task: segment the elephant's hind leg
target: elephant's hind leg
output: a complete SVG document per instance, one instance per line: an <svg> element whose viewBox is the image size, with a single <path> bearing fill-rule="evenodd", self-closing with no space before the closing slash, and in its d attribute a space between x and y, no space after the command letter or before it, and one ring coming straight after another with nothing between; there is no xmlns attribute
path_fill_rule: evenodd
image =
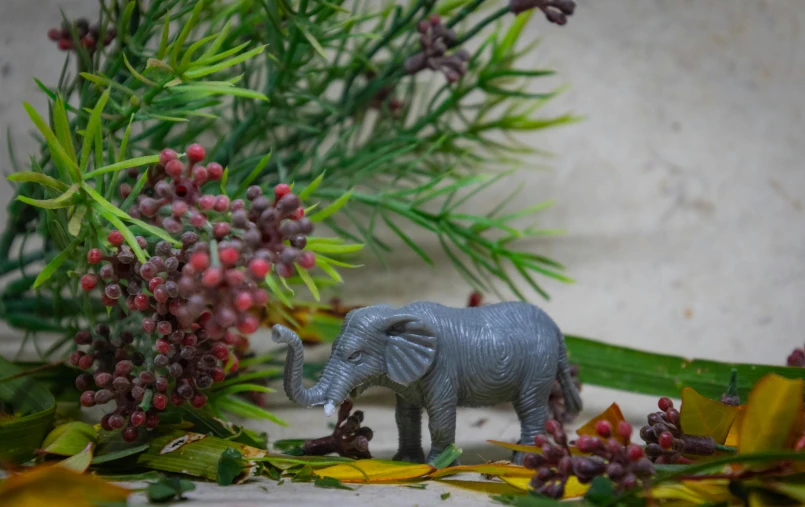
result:
<svg viewBox="0 0 805 507"><path fill-rule="evenodd" d="M398 450L393 459L397 461L402 461L418 463L425 463L425 458L421 443L422 407L416 406L408 402L398 394L396 397L396 408L395 417L398 429L399 441Z"/></svg>
<svg viewBox="0 0 805 507"><path fill-rule="evenodd" d="M520 445L534 445L533 439L537 434L544 433L545 423L548 417L549 406L548 401L553 385L554 378L544 378L528 384L514 402L514 407L521 424ZM524 453L514 451L512 459L513 463L521 464Z"/></svg>

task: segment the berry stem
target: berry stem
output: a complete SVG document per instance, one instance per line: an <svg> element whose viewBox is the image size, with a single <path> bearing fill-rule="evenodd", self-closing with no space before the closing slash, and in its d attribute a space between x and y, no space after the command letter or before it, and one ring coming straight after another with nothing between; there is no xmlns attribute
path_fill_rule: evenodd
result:
<svg viewBox="0 0 805 507"><path fill-rule="evenodd" d="M218 247L218 241L214 239L209 242L210 248L210 265L216 267L220 267L220 261Z"/></svg>

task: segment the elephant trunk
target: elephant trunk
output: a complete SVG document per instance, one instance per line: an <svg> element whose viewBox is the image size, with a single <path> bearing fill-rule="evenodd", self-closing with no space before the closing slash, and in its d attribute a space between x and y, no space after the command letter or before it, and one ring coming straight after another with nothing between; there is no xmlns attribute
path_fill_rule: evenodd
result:
<svg viewBox="0 0 805 507"><path fill-rule="evenodd" d="M328 417L334 413L337 406L345 401L353 387L353 383L349 380L346 369L333 366L330 372L332 380L325 394L325 404L324 408L325 414ZM332 366L332 361L327 366Z"/></svg>
<svg viewBox="0 0 805 507"><path fill-rule="evenodd" d="M309 389L304 388L302 383L304 355L302 342L296 333L281 325L274 325L272 332L272 338L274 342L288 344L288 349L284 373L284 389L289 399L302 406L308 407L325 403L325 396L329 382L329 377L326 370L317 384Z"/></svg>

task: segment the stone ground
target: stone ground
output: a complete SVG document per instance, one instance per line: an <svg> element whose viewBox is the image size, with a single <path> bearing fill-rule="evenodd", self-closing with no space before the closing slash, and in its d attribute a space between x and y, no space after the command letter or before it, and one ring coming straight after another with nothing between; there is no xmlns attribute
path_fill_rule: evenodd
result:
<svg viewBox="0 0 805 507"><path fill-rule="evenodd" d="M557 204L539 216L540 226L567 230L567 234L522 245L566 263L575 285L546 284L554 299L541 303L566 332L687 356L781 364L792 348L805 342L805 266L805 212L802 207L805 194L805 106L801 95L805 74L805 11L800 0L715 0L707 2L687 0L580 0L577 13L563 29L534 18L529 27L543 39L531 66L559 70L559 81L545 83L572 85L547 108L551 112L572 111L586 116L584 121L565 128L535 133L524 141L557 154L553 159L533 159L533 170L521 174L505 185L528 184L512 205L513 210L551 198ZM58 6L70 14L90 15L96 0L1 0L0 5L0 129L13 128L17 154L30 153L34 145L24 136L29 126L19 102L28 100L41 109L46 104L31 80L34 76L51 83L57 76L63 59L45 38L46 29L59 23ZM404 247L392 257L388 271L369 258L365 269L347 274L347 303L383 302L398 304L420 298L463 306L468 291L464 282L450 269L435 240L412 231L438 262L438 269L427 269ZM431 485L424 491L386 487L362 487L354 492L326 490L288 483L280 487L261 482L232 489L202 484L187 504L236 506L347 503L356 507L383 504L389 507L438 504L445 486ZM518 432L513 411L505 407L460 412L458 438L466 462L505 458L485 439L515 440ZM380 458L392 456L396 438L389 394L380 392L358 401L377 437L371 446ZM271 398L278 413L292 423L292 428L265 427L273 439L325 434L326 420L318 409L302 410L283 402L279 394ZM585 387L586 417L617 400L635 423L654 406L652 398ZM487 497L454 490L445 504L486 505ZM507 189L492 190L474 206L491 207ZM10 351L18 338L5 329L0 336L3 352ZM0 161L7 161L5 143L0 143ZM1 187L2 201L9 199L9 187Z"/></svg>

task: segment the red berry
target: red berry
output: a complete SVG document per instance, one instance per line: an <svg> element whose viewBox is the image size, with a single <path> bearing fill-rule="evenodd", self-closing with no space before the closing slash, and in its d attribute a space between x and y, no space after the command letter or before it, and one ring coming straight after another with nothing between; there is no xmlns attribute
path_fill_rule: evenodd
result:
<svg viewBox="0 0 805 507"><path fill-rule="evenodd" d="M298 261L299 265L304 269L308 270L313 268L316 264L315 254L308 250L304 250L300 255Z"/></svg>
<svg viewBox="0 0 805 507"><path fill-rule="evenodd" d="M215 162L210 162L206 167L209 179L214 181L216 180L220 180L223 174L224 169L219 163Z"/></svg>
<svg viewBox="0 0 805 507"><path fill-rule="evenodd" d="M249 270L253 276L261 279L265 277L268 273L270 269L270 264L266 260L257 258L259 259L253 259L249 264Z"/></svg>
<svg viewBox="0 0 805 507"><path fill-rule="evenodd" d="M155 321L149 318L145 318L143 319L142 320L142 329L147 333L153 333L156 327L156 325Z"/></svg>
<svg viewBox="0 0 805 507"><path fill-rule="evenodd" d="M278 275L284 278L289 278L295 275L295 271L294 266L290 264L280 263L276 265L276 271Z"/></svg>
<svg viewBox="0 0 805 507"><path fill-rule="evenodd" d="M130 417L130 421L132 425L136 427L145 424L147 418L146 413L141 410L136 410Z"/></svg>
<svg viewBox="0 0 805 507"><path fill-rule="evenodd" d="M244 272L237 269L228 269L225 274L225 277L228 284L232 286L238 286L244 282L245 276Z"/></svg>
<svg viewBox="0 0 805 507"><path fill-rule="evenodd" d="M161 151L159 158L159 163L165 167L169 162L178 158L178 153L171 149L165 149Z"/></svg>
<svg viewBox="0 0 805 507"><path fill-rule="evenodd" d="M668 421L672 424L679 426L680 422L680 415L679 411L674 408L669 408L665 413Z"/></svg>
<svg viewBox="0 0 805 507"><path fill-rule="evenodd" d="M575 445L580 452L587 453L591 451L591 437L587 435L580 435L578 439L576 440ZM541 444L536 444L539 445Z"/></svg>
<svg viewBox="0 0 805 507"><path fill-rule="evenodd" d="M100 423L103 430L108 431L112 431L113 429L110 424L109 421L112 415L113 414L106 414L101 418Z"/></svg>
<svg viewBox="0 0 805 507"><path fill-rule="evenodd" d="M196 252L191 255L190 259L190 263L194 269L198 271L202 271L206 269L209 265L209 257L206 253L202 252Z"/></svg>
<svg viewBox="0 0 805 507"><path fill-rule="evenodd" d="M215 211L224 212L228 210L230 205L230 201L228 197L224 195L219 195L216 199L214 206Z"/></svg>
<svg viewBox="0 0 805 507"><path fill-rule="evenodd" d="M674 440L673 436L670 432L666 431L661 433L658 440L659 445L664 449L671 449L673 445Z"/></svg>
<svg viewBox="0 0 805 507"><path fill-rule="evenodd" d="M631 461L636 461L642 458L644 454L642 447L636 444L630 444L627 449L628 456Z"/></svg>
<svg viewBox="0 0 805 507"><path fill-rule="evenodd" d="M291 192L291 188L288 184L281 183L274 186L274 195L277 200Z"/></svg>
<svg viewBox="0 0 805 507"><path fill-rule="evenodd" d="M197 409L201 408L207 403L207 398L204 394L198 393L191 398L190 402L193 407Z"/></svg>
<svg viewBox="0 0 805 507"><path fill-rule="evenodd" d="M114 230L108 233L107 239L112 245L116 246L120 246L124 243L125 239L123 235L120 231Z"/></svg>
<svg viewBox="0 0 805 507"><path fill-rule="evenodd" d="M168 399L166 395L161 393L158 393L153 396L152 401L152 405L155 409L160 410L164 410L167 406Z"/></svg>
<svg viewBox="0 0 805 507"><path fill-rule="evenodd" d="M101 250L97 248L94 248L89 250L87 258L88 258L88 262L92 264L96 264L100 263L103 259L103 254Z"/></svg>
<svg viewBox="0 0 805 507"><path fill-rule="evenodd" d="M231 231L231 227L229 223L225 222L216 222L213 227L213 233L216 238L220 239L228 235Z"/></svg>
<svg viewBox="0 0 805 507"><path fill-rule="evenodd" d="M805 436L803 436L796 442L794 451L799 452L805 450Z"/></svg>
<svg viewBox="0 0 805 507"><path fill-rule="evenodd" d="M215 203L215 196L211 195L202 195L198 200L198 207L203 210L209 210L213 208Z"/></svg>
<svg viewBox="0 0 805 507"><path fill-rule="evenodd" d="M545 434L544 436L543 434L539 434L534 437L534 442L536 447L541 447L547 443L548 443L548 439Z"/></svg>
<svg viewBox="0 0 805 507"><path fill-rule="evenodd" d="M47 35L48 33L48 38L52 41L57 41L61 39L61 30L57 28L52 28L48 30Z"/></svg>
<svg viewBox="0 0 805 507"><path fill-rule="evenodd" d="M596 433L603 438L607 438L610 436L612 428L610 423L605 420L601 420L596 423L595 428Z"/></svg>
<svg viewBox="0 0 805 507"><path fill-rule="evenodd" d="M219 250L219 258L222 263L226 264L231 265L236 263L239 257L238 251L234 248L229 247Z"/></svg>
<svg viewBox="0 0 805 507"><path fill-rule="evenodd" d="M76 351L71 354L70 359L70 364L74 366L78 366L81 359L85 354L84 352L80 351Z"/></svg>
<svg viewBox="0 0 805 507"><path fill-rule="evenodd" d="M192 162L198 162L202 160L206 157L206 149L199 144L194 143L188 146L186 150L187 155L188 159Z"/></svg>
<svg viewBox="0 0 805 507"><path fill-rule="evenodd" d="M79 368L83 369L87 369L91 368L94 362L95 358L94 356L90 354L91 355L85 355L79 359Z"/></svg>
<svg viewBox="0 0 805 507"><path fill-rule="evenodd" d="M221 268L217 267L211 267L203 271L201 281L202 285L209 287L214 287L218 285L222 281L223 277Z"/></svg>
<svg viewBox="0 0 805 507"><path fill-rule="evenodd" d="M235 307L241 311L245 311L252 307L253 301L252 296L247 292L238 292L235 298Z"/></svg>
<svg viewBox="0 0 805 507"><path fill-rule="evenodd" d="M136 309L140 311L144 311L148 309L149 305L149 299L147 295L141 293L134 296L134 302Z"/></svg>
<svg viewBox="0 0 805 507"><path fill-rule="evenodd" d="M291 218L293 220L298 220L304 217L305 216L305 212L304 208L300 207L294 211L294 212Z"/></svg>
<svg viewBox="0 0 805 507"><path fill-rule="evenodd" d="M626 421L620 421L618 424L617 432L624 440L628 442L633 430L632 425Z"/></svg>
<svg viewBox="0 0 805 507"><path fill-rule="evenodd" d="M81 395L80 399L80 403L83 407L87 407L87 408L95 406L95 392L90 390L91 391L86 391Z"/></svg>
<svg viewBox="0 0 805 507"><path fill-rule="evenodd" d="M441 17L437 14L432 14L430 17L430 21L432 25L436 25L440 23L441 21Z"/></svg>
<svg viewBox="0 0 805 507"><path fill-rule="evenodd" d="M174 180L178 180L181 176L184 169L184 165L179 159L174 159L167 162L165 166L165 170L168 175Z"/></svg>
<svg viewBox="0 0 805 507"><path fill-rule="evenodd" d="M198 339L196 335L194 334L188 334L183 338L182 343L183 345L188 346L194 346L198 343Z"/></svg>
<svg viewBox="0 0 805 507"><path fill-rule="evenodd" d="M223 368L217 367L212 370L211 375L213 379L214 382L219 383L217 382L222 382L225 378L226 377L226 373L224 372Z"/></svg>
<svg viewBox="0 0 805 507"><path fill-rule="evenodd" d="M125 424L125 419L119 414L113 414L109 420L109 425L114 429L122 429Z"/></svg>
<svg viewBox="0 0 805 507"><path fill-rule="evenodd" d="M268 297L268 292L263 289L257 289L252 292L253 305L258 307L262 307L266 305L268 301L269 295Z"/></svg>
<svg viewBox="0 0 805 507"><path fill-rule="evenodd" d="M258 329L259 325L259 321L257 317L253 315L247 315L237 326L238 331L245 334L252 334Z"/></svg>
<svg viewBox="0 0 805 507"><path fill-rule="evenodd" d="M170 322L168 321L160 321L157 325L157 330L160 334L164 336L168 335L172 333L172 326Z"/></svg>
<svg viewBox="0 0 805 507"><path fill-rule="evenodd" d="M161 354L165 354L169 353L172 349L172 347L168 339L160 338L156 340L155 346L157 351Z"/></svg>
<svg viewBox="0 0 805 507"><path fill-rule="evenodd" d="M182 201L176 201L171 205L171 210L174 217L181 217L185 215L188 210L188 206L186 202Z"/></svg>
<svg viewBox="0 0 805 507"><path fill-rule="evenodd" d="M190 219L191 225L197 228L203 228L207 221L207 216L202 213L192 213Z"/></svg>
<svg viewBox="0 0 805 507"><path fill-rule="evenodd" d="M671 399L667 397L663 397L658 400L658 408L664 412L668 410L669 408L673 408L673 403Z"/></svg>
<svg viewBox="0 0 805 507"><path fill-rule="evenodd" d="M547 433L552 435L562 428L561 427L560 425L557 421L553 419L549 419L545 424L545 430Z"/></svg>
<svg viewBox="0 0 805 507"><path fill-rule="evenodd" d="M203 184L208 180L208 176L207 171L205 167L201 165L195 165L192 170L192 175L195 182L199 185Z"/></svg>
<svg viewBox="0 0 805 507"><path fill-rule="evenodd" d="M229 366L229 372L236 372L239 368L239 361L237 356L232 354L231 359L231 363Z"/></svg>
<svg viewBox="0 0 805 507"><path fill-rule="evenodd" d="M72 39L66 38L62 38L58 40L58 46L60 50L65 51L72 49L74 45Z"/></svg>
<svg viewBox="0 0 805 507"><path fill-rule="evenodd" d="M212 354L218 359L222 361L226 361L229 356L229 351L227 347L222 343L217 343L211 347L210 352Z"/></svg>
<svg viewBox="0 0 805 507"><path fill-rule="evenodd" d="M160 277L154 277L150 279L148 283L148 287L149 291L153 293L156 289L156 288L164 283L164 280Z"/></svg>
<svg viewBox="0 0 805 507"><path fill-rule="evenodd" d="M153 412L149 412L147 415L146 424L147 429L152 429L158 426L159 422L159 417L157 413Z"/></svg>
<svg viewBox="0 0 805 507"><path fill-rule="evenodd" d="M122 432L122 437L124 441L128 442L132 442L136 440L138 436L138 430L133 426L129 424Z"/></svg>
<svg viewBox="0 0 805 507"><path fill-rule="evenodd" d="M97 284L97 276L92 274L84 274L81 279L81 286L85 291L89 291L95 288Z"/></svg>

